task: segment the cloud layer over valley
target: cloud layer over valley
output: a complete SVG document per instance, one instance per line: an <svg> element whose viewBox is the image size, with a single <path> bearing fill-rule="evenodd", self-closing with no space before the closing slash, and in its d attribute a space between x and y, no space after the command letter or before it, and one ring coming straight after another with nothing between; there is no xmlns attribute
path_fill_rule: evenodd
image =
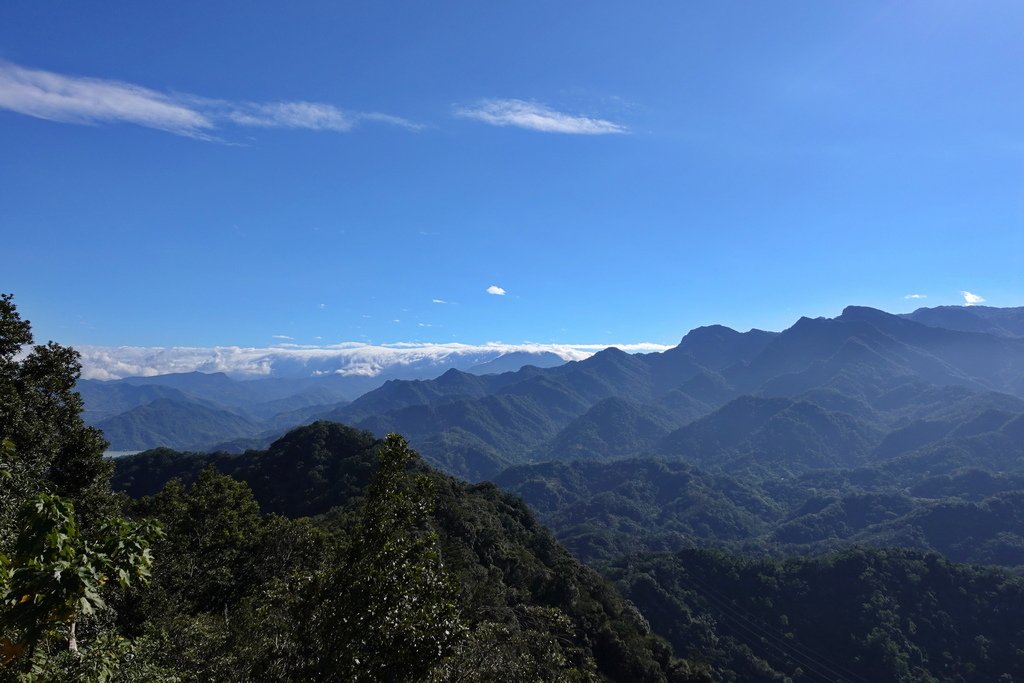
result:
<svg viewBox="0 0 1024 683"><path fill-rule="evenodd" d="M104 380L185 372L222 372L238 378L283 377L299 377L331 374L372 377L418 368L443 370L448 367L469 368L511 353L536 355L553 354L566 361L581 360L609 346L600 344L506 344L498 342L475 345L456 343L435 344L414 342L376 345L350 342L325 346L310 346L290 344L262 348L231 346L203 347L131 347L75 346L82 355L83 378ZM627 352L659 352L670 347L663 344L644 343L613 345Z"/></svg>

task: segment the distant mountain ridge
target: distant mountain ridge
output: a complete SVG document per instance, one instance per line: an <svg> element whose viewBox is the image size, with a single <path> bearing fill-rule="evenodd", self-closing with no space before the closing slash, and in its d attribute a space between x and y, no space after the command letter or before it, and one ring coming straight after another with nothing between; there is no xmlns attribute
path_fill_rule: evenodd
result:
<svg viewBox="0 0 1024 683"><path fill-rule="evenodd" d="M985 403L994 391L1007 399L1024 396L1024 339L931 327L874 309L850 306L837 318L803 318L782 333L738 332L719 327L697 328L676 347L662 353L629 355L612 347L589 358L549 369L529 368L484 379L451 370L435 381L392 382L325 416L377 432L396 431L406 434L425 456L442 466L454 439L462 449L458 474L470 477L491 477L505 464L553 459L605 459L658 453L723 466L723 455L745 468L781 468L791 473L824 467L855 466L865 461L890 431L902 428L912 405L929 400L942 387L961 392L957 401ZM753 406L778 405L778 415L768 414L753 432L737 423L736 399ZM692 440L702 419L711 420L707 433L741 435L743 442L726 444Z"/></svg>
<svg viewBox="0 0 1024 683"><path fill-rule="evenodd" d="M961 331L978 332L1009 337L1024 337L1024 307L1006 308L972 305L974 306L943 306L931 308L921 308L902 316L909 319L929 326Z"/></svg>
<svg viewBox="0 0 1024 683"><path fill-rule="evenodd" d="M453 368L433 379L391 379L345 404L336 378L285 379L238 382L224 376L145 378L85 386L86 404L139 407L153 398L140 396L133 406L125 384L149 391L166 380L169 389L195 388L189 398L200 401L215 397L217 408L250 421L255 426L245 434L236 420L226 417L223 439L183 443L176 433L152 429L147 444L194 448L233 444L232 448L265 446L288 427L321 418L352 424L376 433L401 432L434 464L472 480L490 477L511 464L548 459L603 459L659 453L684 457L686 448L670 448L670 433L719 410L740 397L784 398L805 403L780 416L760 438L763 444L786 438L803 448L803 461L786 467L806 468L855 464L898 425L901 406L889 407L883 399L903 387L959 387L975 396L993 392L1024 398L1024 338L931 326L871 308L850 306L835 318L802 318L782 333L753 330L743 333L721 326L700 327L685 335L678 345L662 353L630 354L611 347L586 359L549 367L526 365L510 372L475 375ZM789 457L789 448L765 459L765 449L749 442L745 466L770 466ZM1017 309L991 309L1009 314L982 313L1009 326ZM114 387L121 394L98 401L94 396ZM124 430L110 430L119 439Z"/></svg>
<svg viewBox="0 0 1024 683"><path fill-rule="evenodd" d="M76 386L86 405L84 416L87 422L104 430L113 450L131 450L164 446L192 450L227 448L233 450L265 446L289 428L309 422L348 403L351 399L397 378L434 378L437 368L448 368L451 363L396 366L376 375L345 375L330 373L318 375L236 379L222 372L187 372L112 380L81 379ZM520 352L457 357L451 362L467 367L471 373L483 375L532 364L550 368L565 361L551 352ZM199 432L182 431L180 417L190 412L205 425ZM159 399L173 399L173 404L161 403L153 405ZM178 417L160 413L172 409ZM490 360L473 365L481 356Z"/></svg>
<svg viewBox="0 0 1024 683"><path fill-rule="evenodd" d="M101 421L96 424L111 444L116 444L117 450L143 450L161 445L167 434L174 434L176 442L188 444L195 449L217 440L246 437L258 431L258 426L250 420L235 413L207 406L195 400L179 400L168 398L162 398Z"/></svg>

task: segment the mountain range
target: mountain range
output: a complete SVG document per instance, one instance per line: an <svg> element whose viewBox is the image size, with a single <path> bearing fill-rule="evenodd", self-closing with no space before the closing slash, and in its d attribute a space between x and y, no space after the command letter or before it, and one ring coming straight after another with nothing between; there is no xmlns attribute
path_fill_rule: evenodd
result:
<svg viewBox="0 0 1024 683"><path fill-rule="evenodd" d="M459 367L470 373L483 374L516 370L527 364L544 368L563 363L563 357L548 351L491 352L454 354L441 360L394 364L378 372L363 374L321 372L314 367L305 375L290 373L256 379L234 377L222 372L184 372L111 380L81 379L76 386L86 405L83 417L88 423L101 429L115 451L130 451L162 446L200 450L221 449L240 451L250 445L265 445L289 428L310 422L319 414L342 406L351 398L371 390L392 379L433 378L442 369Z"/></svg>
<svg viewBox="0 0 1024 683"><path fill-rule="evenodd" d="M788 432L799 431L806 447L795 462L787 450L788 468L858 463L893 431L907 428L905 422L935 418L922 404L934 390L959 388L958 406L1003 400L1003 409L1020 412L1010 398L1024 396L1024 341L1020 335L1024 309L997 309L981 307L920 309L903 317L852 305L836 318L802 318L781 334L757 330L741 333L722 326L698 327L664 353L628 354L611 347L584 360L552 365L558 358L515 353L463 371L454 367L435 379L363 378L364 386L354 386L352 377L332 376L237 381L222 374L189 373L112 381L82 380L79 384L89 421L103 430L115 450L135 450L158 446L200 450L264 447L288 428L320 419L341 421L377 432L400 431L428 458L457 475L486 479L511 464L551 459L606 458L690 451L699 459L726 450L736 463L768 467L776 456L762 447L767 440L780 444ZM700 430L732 433L740 423L767 431L727 445L701 440ZM934 407L941 412L945 398L936 396ZM202 427L182 429L185 420ZM981 325L988 331L964 331Z"/></svg>
<svg viewBox="0 0 1024 683"><path fill-rule="evenodd" d="M1024 471L1024 338L1010 334L1024 309L922 309L906 317L850 306L837 318L803 318L781 334L756 330L742 333L718 325L695 329L664 353L628 354L612 347L583 360L546 368L528 365L506 373L477 375L454 369L430 380L390 380L350 402L338 400L329 379L312 378L294 395L294 381L239 382L221 375L181 375L103 383L108 402L86 401L91 411L114 410L131 400L148 401L99 423L113 443L149 446L172 433L171 445L222 443L225 453L263 448L294 424L319 419L349 424L379 435L400 432L437 468L470 480L490 479L523 497L573 552L586 561L602 562L629 551L682 549L692 542L779 555L819 553L850 545L897 545L941 552L952 560L1024 566L1024 499L1017 494ZM1002 334L935 327L945 319L998 321Z"/></svg>
<svg viewBox="0 0 1024 683"><path fill-rule="evenodd" d="M660 454L729 470L765 470L788 475L826 467L854 467L906 455L947 436L939 425L954 419L974 419L989 410L1009 418L1024 412L1024 338L937 328L872 309L851 306L836 318L801 319L784 333L740 332L717 326L694 329L675 347L663 353L630 355L611 347L587 359L545 369L530 367L499 375L473 376L453 369L431 381L392 381L318 417L363 427L377 434L402 432L427 458L453 473L471 478L491 478L508 465L551 460L599 459Z"/></svg>

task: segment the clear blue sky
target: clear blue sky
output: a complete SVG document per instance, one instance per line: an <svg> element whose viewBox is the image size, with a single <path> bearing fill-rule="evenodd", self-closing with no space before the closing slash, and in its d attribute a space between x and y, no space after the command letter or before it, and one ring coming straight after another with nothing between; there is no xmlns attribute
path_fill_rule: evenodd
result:
<svg viewBox="0 0 1024 683"><path fill-rule="evenodd" d="M343 341L674 342L690 327L710 323L780 329L802 315L833 315L852 302L894 311L961 302L964 289L996 305L1024 305L1024 4L1017 2L549 2L124 2L80 3L7 0L0 7L0 291L12 291L39 336L77 345L265 345L281 334L303 343Z"/></svg>

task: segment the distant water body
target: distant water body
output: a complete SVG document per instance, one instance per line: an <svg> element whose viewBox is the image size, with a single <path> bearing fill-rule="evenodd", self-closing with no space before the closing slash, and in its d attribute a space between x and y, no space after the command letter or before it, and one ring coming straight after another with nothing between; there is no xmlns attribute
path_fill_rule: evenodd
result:
<svg viewBox="0 0 1024 683"><path fill-rule="evenodd" d="M127 456L136 454L142 452L138 450L109 450L104 452L103 456L110 458L115 458Z"/></svg>

